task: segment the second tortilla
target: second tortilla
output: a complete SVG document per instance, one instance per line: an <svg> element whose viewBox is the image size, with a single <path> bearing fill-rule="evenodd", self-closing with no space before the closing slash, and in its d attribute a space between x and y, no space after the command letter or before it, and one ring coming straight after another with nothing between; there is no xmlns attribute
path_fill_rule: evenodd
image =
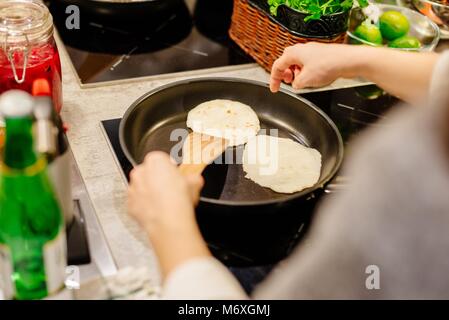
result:
<svg viewBox="0 0 449 320"><path fill-rule="evenodd" d="M252 108L247 105L236 101L219 99L205 102L197 106L188 113L187 126L195 132L206 134L212 136L228 139L231 147L243 144L247 142L249 138L256 136L260 129L260 123L257 115Z"/></svg>
<svg viewBox="0 0 449 320"><path fill-rule="evenodd" d="M250 139L245 147L243 158L243 169L247 178L264 187L269 188L278 193L295 193L315 185L319 180L321 172L321 155L317 150L306 147L291 139L281 138L264 135L260 135Z"/></svg>

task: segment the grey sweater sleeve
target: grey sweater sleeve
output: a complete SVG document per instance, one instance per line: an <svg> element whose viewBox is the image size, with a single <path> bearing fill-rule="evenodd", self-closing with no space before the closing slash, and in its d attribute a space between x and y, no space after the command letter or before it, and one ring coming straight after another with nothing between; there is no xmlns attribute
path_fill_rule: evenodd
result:
<svg viewBox="0 0 449 320"><path fill-rule="evenodd" d="M446 82L446 89L426 108L398 107L377 129L368 131L357 141L354 149L358 151L347 164L345 172L350 175L351 185L344 191L325 202L319 210L309 236L289 259L283 263L255 293L255 298L268 299L331 299L360 298L365 299L388 298L449 298L449 281L447 275L449 268L449 161L442 144L442 127L449 124L449 100L446 80L442 77L449 72L449 54L445 54L436 66L433 88Z"/></svg>

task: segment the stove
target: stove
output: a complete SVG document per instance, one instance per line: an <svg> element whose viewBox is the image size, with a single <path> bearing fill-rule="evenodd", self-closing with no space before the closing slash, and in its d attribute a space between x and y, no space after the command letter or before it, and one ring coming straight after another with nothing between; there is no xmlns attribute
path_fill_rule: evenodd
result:
<svg viewBox="0 0 449 320"><path fill-rule="evenodd" d="M308 93L301 95L312 102L328 114L337 126L344 140L346 155L352 152L352 139L366 128L378 124L378 120L386 117L386 112L401 101L387 94L374 85L356 87ZM255 286L263 280L273 268L274 264L259 263L254 257L249 257L223 247L215 243L208 243L209 247L215 257L222 261L237 278L247 293L251 293ZM132 166L124 154L119 141L119 126L121 119L109 119L101 122L103 131L113 153L117 164L121 169L123 180L128 181ZM349 179L338 173L333 180L327 187L322 197L326 197L328 193L337 192L344 187ZM303 237L307 230L310 222L306 220L298 231L296 237L292 240L291 245L287 250L291 251ZM309 216L313 216L311 211Z"/></svg>
<svg viewBox="0 0 449 320"><path fill-rule="evenodd" d="M351 153L351 144L352 138L365 128L372 125L379 125L375 123L384 117L386 112L394 105L398 103L398 99L386 94L376 86L370 85L357 87L325 91L307 93L302 96L315 104L328 114L338 127L343 137L345 144L345 150L346 154ZM108 142L115 157L117 164L120 168L124 180L128 181L132 166L124 154L119 141L119 126L121 119L109 119L102 121L101 124ZM329 185L326 190L327 194L343 187L348 179L339 173ZM233 252L226 252L227 260L231 256L233 260L245 260L251 263L258 263L250 259L246 259L237 253ZM222 248L212 245L215 252L219 252ZM296 244L298 239L294 239Z"/></svg>
<svg viewBox="0 0 449 320"><path fill-rule="evenodd" d="M119 18L113 23L102 21L101 17L90 16L81 11L81 25L79 30L70 30L65 27L66 20L65 6L53 0L49 7L53 15L55 24L59 35L65 47L82 86L91 86L99 83L172 73L189 72L213 68L239 66L253 62L228 36L233 6L233 0L210 1L206 0L186 0L174 9L151 16L144 23L140 21L134 25L128 21L121 24Z"/></svg>

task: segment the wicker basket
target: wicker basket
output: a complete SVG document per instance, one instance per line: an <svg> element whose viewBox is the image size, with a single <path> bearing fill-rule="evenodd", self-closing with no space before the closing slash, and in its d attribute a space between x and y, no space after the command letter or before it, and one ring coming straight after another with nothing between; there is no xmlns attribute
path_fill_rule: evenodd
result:
<svg viewBox="0 0 449 320"><path fill-rule="evenodd" d="M343 43L345 39L345 32L331 38L301 36L291 31L274 19L266 12L255 5L249 0L234 0L234 9L232 17L232 21L229 33L231 38L248 54L254 58L256 62L268 71L271 71L271 67L275 60L281 56L285 48L300 43L305 43L311 41L329 43Z"/></svg>

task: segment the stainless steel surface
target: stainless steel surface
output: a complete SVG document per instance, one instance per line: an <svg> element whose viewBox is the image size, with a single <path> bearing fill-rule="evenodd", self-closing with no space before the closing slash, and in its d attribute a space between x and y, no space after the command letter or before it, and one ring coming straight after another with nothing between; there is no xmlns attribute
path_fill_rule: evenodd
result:
<svg viewBox="0 0 449 320"><path fill-rule="evenodd" d="M412 0L385 0L382 2L386 1L393 2L390 4L397 4L397 5L406 7L412 9L416 10L416 8L413 4ZM440 29L440 38L443 39L449 39L449 26L445 27L441 25L439 25Z"/></svg>
<svg viewBox="0 0 449 320"><path fill-rule="evenodd" d="M95 278L113 275L117 273L117 267L110 250L106 239L93 207L75 160L71 151L70 152L72 167L72 180L73 196L76 201L75 210L74 214L84 219L87 231L90 255L92 260L90 264L80 266L80 276L81 284Z"/></svg>
<svg viewBox="0 0 449 320"><path fill-rule="evenodd" d="M428 0L413 0L412 2L417 10L423 14L427 16L437 23L440 27L442 32L447 37L449 30L449 5L445 4L441 2Z"/></svg>
<svg viewBox="0 0 449 320"><path fill-rule="evenodd" d="M66 226L72 223L74 215L73 210L73 205L71 177L71 173L69 170L71 167L71 163L74 162L72 152L68 149L64 153L60 155L50 163L49 162L48 169L49 177L50 177L55 187L55 192L60 202L63 212Z"/></svg>

